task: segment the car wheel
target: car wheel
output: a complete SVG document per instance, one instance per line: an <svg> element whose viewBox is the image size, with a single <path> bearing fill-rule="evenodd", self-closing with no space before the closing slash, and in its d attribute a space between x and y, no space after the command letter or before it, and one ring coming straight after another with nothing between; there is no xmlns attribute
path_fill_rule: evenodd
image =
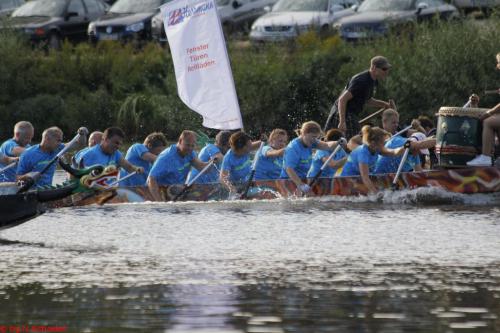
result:
<svg viewBox="0 0 500 333"><path fill-rule="evenodd" d="M49 48L53 49L58 50L61 48L61 39L59 35L55 32L54 32L50 34L48 40L48 44Z"/></svg>

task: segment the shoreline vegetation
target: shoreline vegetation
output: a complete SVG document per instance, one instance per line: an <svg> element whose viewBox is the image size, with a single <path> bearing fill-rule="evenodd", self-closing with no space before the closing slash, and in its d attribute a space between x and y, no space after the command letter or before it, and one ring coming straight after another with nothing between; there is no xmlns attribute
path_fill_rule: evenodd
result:
<svg viewBox="0 0 500 333"><path fill-rule="evenodd" d="M357 44L347 43L334 36L322 38L312 32L302 35L293 43L256 47L240 41L229 41L227 45L246 132L256 137L263 131L281 128L291 132L305 120L314 120L323 124L334 101L352 75L368 68L370 58L378 54L386 56L394 66L387 80L380 85L374 97L382 99L394 98L404 123L423 113L433 118L441 106L462 106L471 94L476 92L481 98L480 107L488 107L499 101L496 95L483 95L485 90L498 88L499 74L495 69L495 56L500 50L500 18L493 14L488 20L476 21L467 20L448 23L438 22L416 26L411 35L396 36ZM183 129L201 130L213 137L215 131L202 128L200 116L186 107L178 97L172 61L168 51L153 43L146 45L139 50L130 45L115 43L101 43L95 47L85 43L73 45L67 43L58 51L34 49L23 38L10 33L0 32L0 137L3 141L11 136L14 123L20 120L30 120L36 128L34 141L38 141L44 128L55 125L60 126L69 138L79 126L87 126L91 131L117 125L125 130L128 141L142 141L147 134L154 131L162 131L170 140L175 140ZM361 119L375 110L366 108Z"/></svg>

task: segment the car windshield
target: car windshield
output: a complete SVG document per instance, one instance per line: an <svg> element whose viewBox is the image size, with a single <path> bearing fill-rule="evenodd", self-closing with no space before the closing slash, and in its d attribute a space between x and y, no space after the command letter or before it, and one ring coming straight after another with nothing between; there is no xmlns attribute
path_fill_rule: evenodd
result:
<svg viewBox="0 0 500 333"><path fill-rule="evenodd" d="M286 12L293 11L291 12L306 11L328 11L328 0L279 0L274 6L272 12Z"/></svg>
<svg viewBox="0 0 500 333"><path fill-rule="evenodd" d="M229 5L230 1L231 0L216 0L216 4L219 8L220 7Z"/></svg>
<svg viewBox="0 0 500 333"><path fill-rule="evenodd" d="M161 6L161 5L167 1L164 0L118 0L109 10L109 12L118 13L142 13L155 12L157 8Z"/></svg>
<svg viewBox="0 0 500 333"><path fill-rule="evenodd" d="M26 3L13 12L12 16L15 17L45 16L53 17L62 16L67 4L66 0L34 0Z"/></svg>
<svg viewBox="0 0 500 333"><path fill-rule="evenodd" d="M413 7L413 0L365 0L359 7L358 12L376 11L400 11L411 10Z"/></svg>

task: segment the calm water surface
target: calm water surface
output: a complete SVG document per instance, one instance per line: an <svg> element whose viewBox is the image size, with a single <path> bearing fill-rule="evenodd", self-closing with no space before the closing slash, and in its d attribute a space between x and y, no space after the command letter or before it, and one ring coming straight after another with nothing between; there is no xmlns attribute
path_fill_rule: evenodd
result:
<svg viewBox="0 0 500 333"><path fill-rule="evenodd" d="M0 233L0 327L26 325L66 326L68 332L324 332L500 332L500 196L461 196L426 190L385 194L384 199L309 199L256 202L129 204L65 209L53 211L20 226Z"/></svg>

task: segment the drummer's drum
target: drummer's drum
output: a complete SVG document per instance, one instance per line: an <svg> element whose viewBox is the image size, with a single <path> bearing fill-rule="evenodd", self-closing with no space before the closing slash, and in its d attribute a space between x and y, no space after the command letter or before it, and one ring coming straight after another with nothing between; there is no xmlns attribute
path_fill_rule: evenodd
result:
<svg viewBox="0 0 500 333"><path fill-rule="evenodd" d="M445 107L441 107L438 114L438 119L436 143L436 152L438 159L438 166L446 168L463 167L481 151L481 144L482 126L479 117L489 109L477 108Z"/></svg>

